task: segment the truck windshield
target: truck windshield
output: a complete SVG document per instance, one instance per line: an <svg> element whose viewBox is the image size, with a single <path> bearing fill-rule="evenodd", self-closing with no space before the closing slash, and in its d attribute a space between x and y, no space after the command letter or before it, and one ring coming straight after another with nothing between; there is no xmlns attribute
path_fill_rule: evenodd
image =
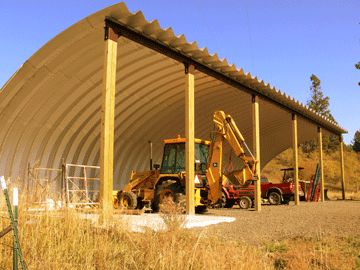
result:
<svg viewBox="0 0 360 270"><path fill-rule="evenodd" d="M162 162L161 171L159 171L163 174L174 174L179 173L185 171L185 143L176 143L172 144L166 144L164 148L163 158ZM207 163L209 146L204 144L196 143L195 146L195 162L200 170L202 175L206 173L206 167Z"/></svg>

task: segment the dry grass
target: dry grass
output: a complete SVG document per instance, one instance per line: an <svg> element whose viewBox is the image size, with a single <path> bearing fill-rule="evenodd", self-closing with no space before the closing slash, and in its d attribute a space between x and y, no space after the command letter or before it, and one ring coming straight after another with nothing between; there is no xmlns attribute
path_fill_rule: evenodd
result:
<svg viewBox="0 0 360 270"><path fill-rule="evenodd" d="M360 269L360 255L359 251L360 245L360 240L356 238L339 238L324 237L320 232L318 235L310 238L298 238L270 244L266 247L269 253L269 256L273 261L275 269L287 269L291 270L306 269Z"/></svg>
<svg viewBox="0 0 360 270"><path fill-rule="evenodd" d="M29 269L185 269L344 269L360 269L360 240L356 238L336 236L324 236L321 232L309 238L296 238L270 242L259 245L250 245L238 240L230 240L208 233L206 229L202 230L194 230L182 229L181 225L184 221L182 206L169 204L161 207L161 215L169 229L162 232L154 232L149 230L144 233L133 233L128 231L126 224L119 223L111 227L106 228L94 225L89 221L80 219L78 214L75 210L59 211L54 214L45 211L42 215L35 215L20 210L20 234L23 253ZM359 155L352 152L345 153L347 198L352 199L360 199L359 160ZM327 186L331 188L328 195L332 198L341 198L338 152L324 156L325 166L325 178ZM291 150L281 154L266 166L264 173L268 174L270 179L281 179L280 168L291 166ZM10 234L0 239L0 269L12 269L12 238ZM308 156L300 153L300 165L308 169L303 178L308 179L315 169L317 158L316 154ZM9 220L5 218L4 197L0 194L0 230L9 225ZM237 233L241 233L240 227Z"/></svg>
<svg viewBox="0 0 360 270"><path fill-rule="evenodd" d="M360 240L356 238L326 238L320 233L312 238L299 238L278 242L270 242L262 246L251 246L239 241L228 241L208 235L206 230L186 230L179 228L158 233L150 231L141 234L128 232L125 225L114 226L106 229L94 226L88 221L79 219L77 213L73 211L65 211L54 216L49 213L40 216L28 215L22 212L20 231L22 248L29 269L357 269L360 265ZM12 269L11 249L3 244L11 245L12 241L10 235L1 239L0 258L0 269ZM2 218L2 227L6 224Z"/></svg>
<svg viewBox="0 0 360 270"><path fill-rule="evenodd" d="M200 233L179 228L161 232L132 233L127 231L126 225L116 225L110 228L97 227L86 220L80 220L77 213L73 211L65 211L55 214L46 213L38 216L21 213L20 230L22 249L29 269L229 269L233 268L244 269L271 269L269 261L261 250L254 250L248 246L237 243L230 243L207 235L205 230ZM12 264L11 249L12 242L11 235L1 238L0 257L0 269L10 269ZM1 228L5 227L8 221L1 218Z"/></svg>
<svg viewBox="0 0 360 270"><path fill-rule="evenodd" d="M172 199L168 198L161 204L160 205L160 214L163 220L165 225L168 232L176 232L181 229L184 224L186 218L187 217L183 214L186 213L186 209L182 203L175 203Z"/></svg>
<svg viewBox="0 0 360 270"><path fill-rule="evenodd" d="M328 192L328 196L330 200L342 200L342 192L338 190L331 190ZM346 199L349 200L354 200L359 201L360 199L360 191L356 192L357 191L350 191L346 192Z"/></svg>
<svg viewBox="0 0 360 270"><path fill-rule="evenodd" d="M251 245L235 238L216 236L205 229L187 230L180 227L184 221L183 208L179 205L168 203L161 206L161 215L168 226L168 230L161 232L154 232L149 230L144 233L133 233L128 231L126 224L119 222L110 227L97 226L87 220L79 219L79 213L74 210L51 212L45 212L40 215L36 215L21 211L20 218L20 232L22 249L29 269L181 269L331 269L358 269L360 265L360 241L357 237L325 236L321 231L310 237L300 237L283 240L273 241L257 245ZM11 247L13 241L10 234L0 240L0 269L11 269L12 261ZM0 218L0 228L4 228L8 223L8 219ZM0 197L2 206L3 197ZM237 233L241 233L240 227Z"/></svg>

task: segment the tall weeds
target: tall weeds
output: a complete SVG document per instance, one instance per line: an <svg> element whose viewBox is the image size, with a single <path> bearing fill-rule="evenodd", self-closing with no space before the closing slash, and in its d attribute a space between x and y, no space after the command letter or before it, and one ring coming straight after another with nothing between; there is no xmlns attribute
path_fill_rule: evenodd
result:
<svg viewBox="0 0 360 270"><path fill-rule="evenodd" d="M174 223L170 230L159 232L148 231L144 233L135 233L129 232L124 224L117 225L107 228L99 227L87 220L80 219L77 212L68 210L51 214L50 212L37 215L21 212L20 227L21 247L29 269L161 269L272 269L261 251L235 242L233 243L207 235L206 231L193 230L193 231L174 227ZM11 234L0 239L0 269L11 269L12 261L11 249L12 241ZM7 223L6 219L1 219L0 225L2 229Z"/></svg>
<svg viewBox="0 0 360 270"><path fill-rule="evenodd" d="M180 225L184 218L180 216L176 219L169 217L176 214L168 212L162 213L163 218L170 218L168 230L157 232L149 230L144 233L137 233L129 232L125 223L118 222L109 227L99 226L89 220L79 219L79 213L74 210L52 212L45 212L36 214L20 211L20 235L21 245L28 269L95 269L218 269L356 269L360 264L359 241L358 237L348 238L338 236L325 238L322 233L306 238L295 238L256 245L249 245L238 240L229 240L209 234L206 229L183 229ZM0 269L12 269L12 238L10 234L0 239ZM9 222L2 211L0 222L0 228L7 226ZM242 233L240 227L238 233Z"/></svg>

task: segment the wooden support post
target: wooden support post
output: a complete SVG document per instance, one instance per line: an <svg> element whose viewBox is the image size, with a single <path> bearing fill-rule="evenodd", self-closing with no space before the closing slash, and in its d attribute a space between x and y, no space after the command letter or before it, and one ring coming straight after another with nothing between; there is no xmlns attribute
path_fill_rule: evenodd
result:
<svg viewBox="0 0 360 270"><path fill-rule="evenodd" d="M261 186L260 153L260 134L259 113L259 100L258 96L254 95L252 97L252 105L253 133L253 150L255 157L257 161L256 168L256 174L258 178L258 181L256 181L255 196L255 210L257 211L261 211Z"/></svg>
<svg viewBox="0 0 360 270"><path fill-rule="evenodd" d="M103 86L102 91L101 127L100 156L100 201L103 212L103 222L107 221L111 214L112 209L113 175L113 162L114 140L114 124L115 102L116 75L117 57L117 41L119 37L110 27L105 27L105 46Z"/></svg>
<svg viewBox="0 0 360 270"><path fill-rule="evenodd" d="M321 195L321 202L324 202L325 200L324 186L325 186L324 178L323 161L323 153L322 136L322 128L320 127L318 127L318 138L319 156L320 171ZM306 192L305 190L304 192Z"/></svg>
<svg viewBox="0 0 360 270"><path fill-rule="evenodd" d="M186 146L186 209L186 213L191 215L195 214L195 210L194 199L195 196L194 191L195 163L195 121L194 116L195 118L194 85L194 71L195 69L193 65L185 65L185 76L186 80L185 85L185 124Z"/></svg>
<svg viewBox="0 0 360 270"><path fill-rule="evenodd" d="M294 197L295 205L299 205L300 204L299 195L299 188L298 169L298 141L297 122L297 118L296 114L292 114L292 127L293 133L292 131L293 143L293 158L294 174L294 178L295 192Z"/></svg>
<svg viewBox="0 0 360 270"><path fill-rule="evenodd" d="M341 170L341 175L342 191L342 199L344 200L346 199L345 192L345 179L344 166L344 162L343 145L343 140L341 134L339 138L340 144L340 154Z"/></svg>

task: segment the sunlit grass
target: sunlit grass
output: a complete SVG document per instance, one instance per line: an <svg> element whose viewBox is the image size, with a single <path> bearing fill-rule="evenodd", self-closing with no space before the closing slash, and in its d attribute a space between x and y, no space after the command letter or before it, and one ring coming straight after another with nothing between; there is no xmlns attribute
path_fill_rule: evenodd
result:
<svg viewBox="0 0 360 270"><path fill-rule="evenodd" d="M129 232L125 224L120 222L108 227L98 226L87 220L79 219L78 212L68 210L54 213L48 212L37 215L21 212L20 227L21 244L24 256L29 269L228 269L232 268L243 269L271 269L269 261L261 250L255 250L249 246L225 241L208 235L205 230L201 232L183 229L179 226L175 229L178 220L169 218L169 214L165 214L170 222L171 228L162 232L155 232L148 230L144 233L135 233ZM8 246L12 245L11 234L1 239L0 258L0 269L10 269L12 264L12 250ZM1 228L7 224L7 220L1 219Z"/></svg>
<svg viewBox="0 0 360 270"><path fill-rule="evenodd" d="M65 210L36 214L25 211L21 206L19 227L20 233L21 245L28 269L100 269L360 269L360 240L355 237L329 236L325 237L321 233L305 238L295 238L273 241L259 245L251 245L236 240L230 241L209 234L206 229L189 230L180 227L184 220L183 209L176 205L164 205L160 214L169 228L161 232L154 232L149 229L143 233L130 232L125 222L119 222L107 227L97 225L89 220L80 219L77 210ZM359 155L352 152L345 152L345 168L347 199L360 200L360 176ZM332 199L341 199L341 193L339 152L324 155L325 180L329 189L328 195ZM263 171L272 179L282 179L280 168L291 166L292 155L291 150L287 150L274 159ZM12 236L9 234L0 239L0 269L12 269ZM303 178L308 180L314 171L317 161L317 153L307 156L300 152L300 165L305 167ZM0 231L9 225L3 195L0 195ZM238 227L238 234L242 233L242 229Z"/></svg>
<svg viewBox="0 0 360 270"><path fill-rule="evenodd" d="M212 235L205 228L192 230L180 228L184 218L181 207L174 205L163 205L160 214L168 226L164 231L156 232L149 229L142 233L130 232L126 224L117 218L113 224L106 226L99 225L92 220L80 219L79 211L70 210L36 213L20 211L20 231L21 245L28 269L202 269L355 269L360 263L359 251L360 243L358 237L326 236L320 231L311 236L276 240L254 245L245 243L234 236L234 240ZM0 269L12 269L12 238L10 234L0 240ZM3 228L9 224L9 219L1 218L0 227ZM243 233L240 226L237 233Z"/></svg>

